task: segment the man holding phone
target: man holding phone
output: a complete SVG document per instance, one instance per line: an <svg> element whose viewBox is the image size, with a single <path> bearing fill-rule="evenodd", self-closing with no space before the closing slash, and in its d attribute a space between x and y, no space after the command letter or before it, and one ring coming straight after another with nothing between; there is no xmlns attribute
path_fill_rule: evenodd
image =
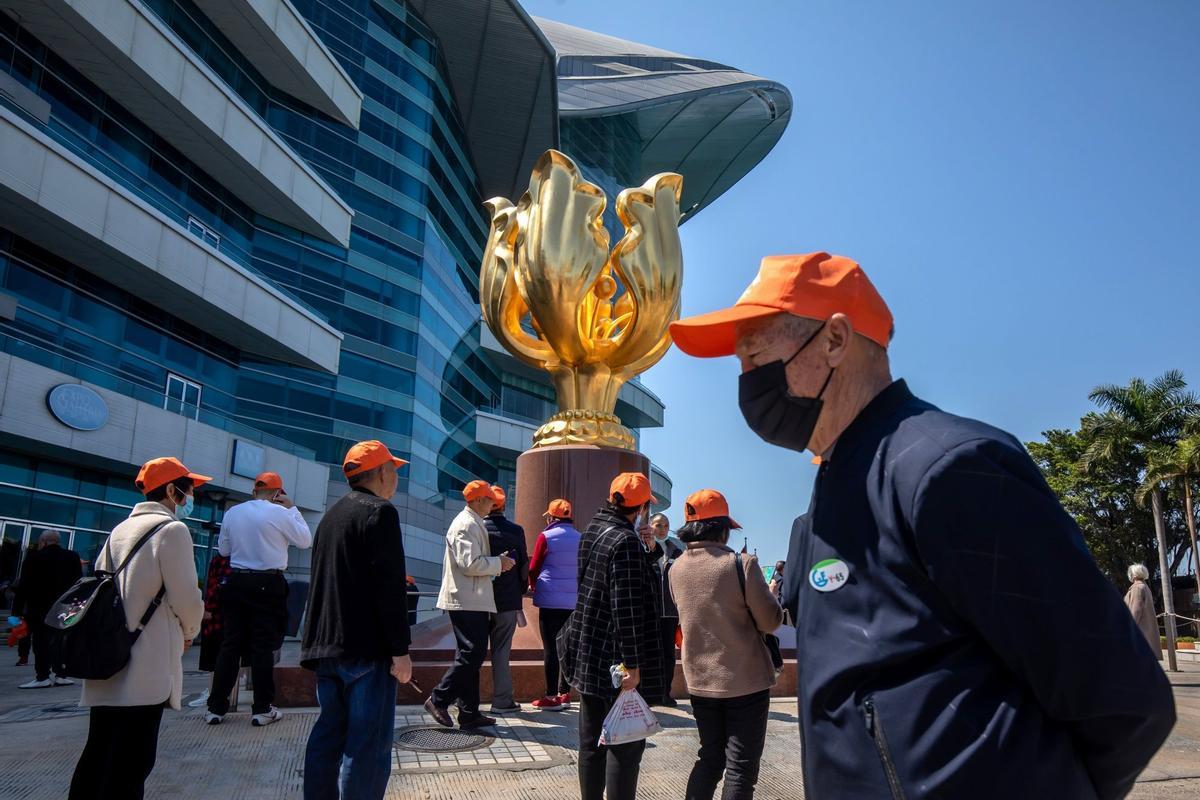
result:
<svg viewBox="0 0 1200 800"><path fill-rule="evenodd" d="M242 654L249 656L253 684L252 725L260 727L279 721L283 716L274 706L274 652L281 647L287 620L287 584L283 573L288 566L288 545L304 549L312 546L312 534L307 524L284 489L281 477L272 471L256 476L252 499L228 510L224 515L218 542L218 553L230 558L232 574L219 586L217 594L225 626L224 638L217 659L205 722L211 725L222 723L229 706L229 697L237 677Z"/></svg>

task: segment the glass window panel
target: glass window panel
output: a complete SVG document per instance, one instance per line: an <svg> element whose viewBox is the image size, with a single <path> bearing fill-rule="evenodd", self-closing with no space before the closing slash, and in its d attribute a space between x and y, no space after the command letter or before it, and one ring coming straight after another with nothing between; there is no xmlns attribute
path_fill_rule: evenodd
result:
<svg viewBox="0 0 1200 800"><path fill-rule="evenodd" d="M34 464L31 459L14 453L0 451L0 482L11 483L23 486L31 486L35 472Z"/></svg>
<svg viewBox="0 0 1200 800"><path fill-rule="evenodd" d="M91 574L98 556L107 538L107 534L77 531L74 538L72 549L80 556L85 574Z"/></svg>
<svg viewBox="0 0 1200 800"><path fill-rule="evenodd" d="M25 519L29 518L31 491L4 486L0 486L0 516Z"/></svg>
<svg viewBox="0 0 1200 800"><path fill-rule="evenodd" d="M73 495L78 493L78 481L75 474L75 467L66 465L42 461L38 463L34 486L39 489Z"/></svg>

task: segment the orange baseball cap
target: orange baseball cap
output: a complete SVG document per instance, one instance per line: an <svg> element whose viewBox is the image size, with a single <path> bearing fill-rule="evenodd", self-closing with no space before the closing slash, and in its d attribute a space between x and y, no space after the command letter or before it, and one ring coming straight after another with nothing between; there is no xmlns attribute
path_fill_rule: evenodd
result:
<svg viewBox="0 0 1200 800"><path fill-rule="evenodd" d="M274 489L283 490L283 484L281 476L273 472L262 472L255 479L254 487L256 490L263 489Z"/></svg>
<svg viewBox="0 0 1200 800"><path fill-rule="evenodd" d="M730 518L733 528L740 529L740 525L730 517L729 508L726 498L718 491L711 489L702 489L689 496L685 503L685 521L689 522L722 517Z"/></svg>
<svg viewBox="0 0 1200 800"><path fill-rule="evenodd" d="M343 463L343 473L348 477L377 468L390 460L398 468L409 462L393 456L385 445L377 440L367 440L355 444L348 450Z"/></svg>
<svg viewBox="0 0 1200 800"><path fill-rule="evenodd" d="M490 497L494 498L491 485L485 481L476 479L470 482L466 485L462 491L464 499L469 502L486 497Z"/></svg>
<svg viewBox="0 0 1200 800"><path fill-rule="evenodd" d="M154 458L142 465L135 480L135 484L139 491L146 494L170 482L180 478L186 477L191 479L195 488L213 480L211 477L190 472L177 458L171 457Z"/></svg>
<svg viewBox="0 0 1200 800"><path fill-rule="evenodd" d="M506 493L499 485L494 485L490 487L493 498L496 504L496 510L500 510L504 508L506 503Z"/></svg>
<svg viewBox="0 0 1200 800"><path fill-rule="evenodd" d="M648 502L657 502L651 491L649 479L643 473L622 473L611 482L609 501L618 505L628 508L638 507Z"/></svg>
<svg viewBox="0 0 1200 800"><path fill-rule="evenodd" d="M573 510L571 505L566 499L556 499L551 501L544 516L550 516L559 519L573 519Z"/></svg>
<svg viewBox="0 0 1200 800"><path fill-rule="evenodd" d="M737 323L783 312L806 318L824 321L836 313L843 313L850 319L855 331L885 348L889 345L893 329L893 317L885 302L859 265L848 258L820 252L811 254L768 256L762 260L758 275L732 307L676 321L670 324L670 334L675 344L687 354L698 357L714 357L732 355L735 350L735 330Z"/></svg>

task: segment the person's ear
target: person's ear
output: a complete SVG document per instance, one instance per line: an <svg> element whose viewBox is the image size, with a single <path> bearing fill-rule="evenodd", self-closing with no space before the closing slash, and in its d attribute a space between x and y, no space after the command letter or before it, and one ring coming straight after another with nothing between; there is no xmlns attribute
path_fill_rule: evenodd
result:
<svg viewBox="0 0 1200 800"><path fill-rule="evenodd" d="M854 329L851 321L844 313L836 313L827 321L826 326L827 335L824 341L824 354L830 368L835 368L841 365L847 356L854 334Z"/></svg>

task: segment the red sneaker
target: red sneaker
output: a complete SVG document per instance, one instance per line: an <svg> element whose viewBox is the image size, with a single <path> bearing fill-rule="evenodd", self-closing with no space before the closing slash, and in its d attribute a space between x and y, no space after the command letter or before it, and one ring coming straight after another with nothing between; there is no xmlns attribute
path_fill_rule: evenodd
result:
<svg viewBox="0 0 1200 800"><path fill-rule="evenodd" d="M571 696L569 692L558 695L557 699L561 706L565 708L570 706L571 702Z"/></svg>
<svg viewBox="0 0 1200 800"><path fill-rule="evenodd" d="M559 696L546 696L532 702L532 706L536 709L542 711L559 711L563 710L563 705Z"/></svg>

